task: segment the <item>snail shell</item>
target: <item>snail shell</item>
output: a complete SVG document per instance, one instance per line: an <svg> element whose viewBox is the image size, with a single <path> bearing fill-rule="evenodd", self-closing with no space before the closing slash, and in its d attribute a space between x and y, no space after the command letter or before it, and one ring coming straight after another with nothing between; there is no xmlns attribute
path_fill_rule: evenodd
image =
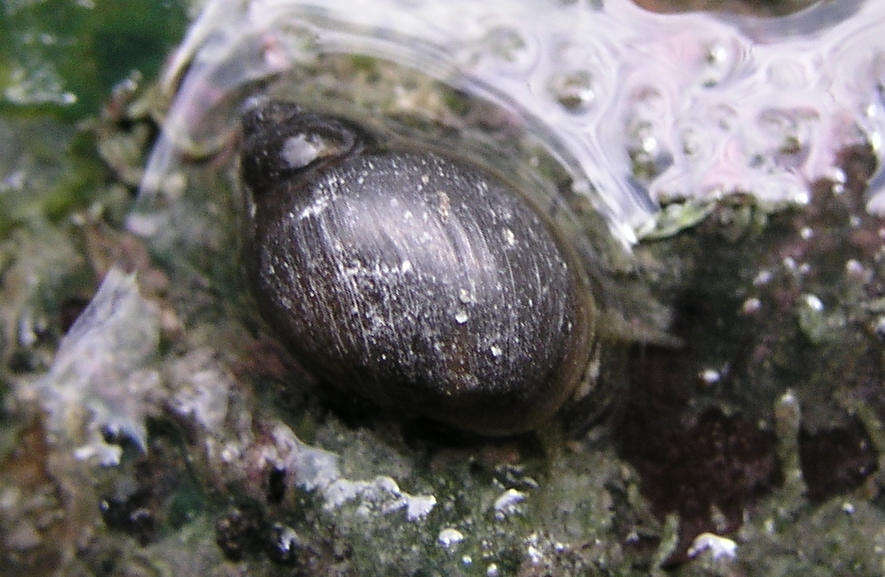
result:
<svg viewBox="0 0 885 577"><path fill-rule="evenodd" d="M545 217L518 191L482 168L428 151L385 150L359 128L341 119L305 112L290 103L269 103L247 113L243 120L242 175L250 196L251 275L256 295L266 319L286 340L297 360L319 380L343 393L482 434L504 435L531 430L557 410L580 382L589 361L595 311L579 262Z"/></svg>

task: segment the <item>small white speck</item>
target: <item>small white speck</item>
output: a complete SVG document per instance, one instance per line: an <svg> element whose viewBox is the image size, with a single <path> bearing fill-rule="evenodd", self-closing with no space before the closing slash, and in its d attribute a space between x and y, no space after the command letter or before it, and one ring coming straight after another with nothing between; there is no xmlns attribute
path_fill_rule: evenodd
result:
<svg viewBox="0 0 885 577"><path fill-rule="evenodd" d="M811 294L807 294L804 299L807 306L814 311L819 312L824 310L824 306L821 300L815 295Z"/></svg>
<svg viewBox="0 0 885 577"><path fill-rule="evenodd" d="M493 506L496 512L507 513L514 511L517 504L525 500L526 494L520 491L511 488L502 493L496 500Z"/></svg>
<svg viewBox="0 0 885 577"><path fill-rule="evenodd" d="M711 385L716 383L721 380L721 375L719 371L714 369L704 369L699 375L701 380L707 385Z"/></svg>
<svg viewBox="0 0 885 577"><path fill-rule="evenodd" d="M781 404L790 406L796 404L798 399L797 398L792 390L788 390L780 397L779 401Z"/></svg>
<svg viewBox="0 0 885 577"><path fill-rule="evenodd" d="M459 290L459 299L462 303L467 304L473 301L469 290L463 288Z"/></svg>
<svg viewBox="0 0 885 577"><path fill-rule="evenodd" d="M753 281L753 286L761 286L766 284L771 281L773 276L771 271L765 270L761 270L756 276Z"/></svg>
<svg viewBox="0 0 885 577"><path fill-rule="evenodd" d="M695 538L687 553L689 557L694 557L706 550L710 551L714 560L723 558L732 559L736 556L737 545L733 540L710 533L702 533Z"/></svg>
<svg viewBox="0 0 885 577"><path fill-rule="evenodd" d="M320 197L300 212L298 219L303 219L316 216L323 212L328 206L328 199L324 197Z"/></svg>
<svg viewBox="0 0 885 577"><path fill-rule="evenodd" d="M874 152L880 151L882 148L882 134L875 131L871 131L867 136L870 145Z"/></svg>
<svg viewBox="0 0 885 577"><path fill-rule="evenodd" d="M854 513L855 512L855 508L853 504L847 501L843 503L841 507L842 511L849 515Z"/></svg>
<svg viewBox="0 0 885 577"><path fill-rule="evenodd" d="M229 444L224 446L222 450L220 455L223 462L228 463L234 462L240 455L240 451L239 447L233 444Z"/></svg>
<svg viewBox="0 0 885 577"><path fill-rule="evenodd" d="M285 553L292 552L295 547L297 547L300 541L295 531L290 527L286 526L276 525L280 529L280 533L275 541L275 545L280 551Z"/></svg>
<svg viewBox="0 0 885 577"><path fill-rule="evenodd" d="M791 195L791 199L793 203L800 205L807 205L810 200L810 197L808 193L804 191L797 190Z"/></svg>
<svg viewBox="0 0 885 577"><path fill-rule="evenodd" d="M496 345L491 345L490 349L492 356L496 357L500 357L502 353L503 352L501 348Z"/></svg>
<svg viewBox="0 0 885 577"><path fill-rule="evenodd" d="M529 545L526 550L526 552L531 562L536 565L540 564L543 560L543 556L541 552L537 547L533 545Z"/></svg>
<svg viewBox="0 0 885 577"><path fill-rule="evenodd" d="M466 311L462 310L458 310L455 315L455 319L458 324L462 324L466 323L469 318L469 316Z"/></svg>
<svg viewBox="0 0 885 577"><path fill-rule="evenodd" d="M469 555L463 555L461 559L462 564L467 565L471 565L472 563L472 557Z"/></svg>
<svg viewBox="0 0 885 577"><path fill-rule="evenodd" d="M444 221L448 219L450 215L451 211L451 200L449 196L446 191L437 191L437 197L439 205L438 204L437 210L440 216Z"/></svg>
<svg viewBox="0 0 885 577"><path fill-rule="evenodd" d="M443 528L438 535L438 541L444 548L449 549L464 539L464 535L456 529L452 528Z"/></svg>
<svg viewBox="0 0 885 577"><path fill-rule="evenodd" d="M760 298L752 297L745 300L742 306L741 310L743 314L752 314L758 311L761 307L761 303Z"/></svg>
<svg viewBox="0 0 885 577"><path fill-rule="evenodd" d="M847 181L847 176L843 170L837 167L831 167L825 172L825 177L835 183L845 184Z"/></svg>
<svg viewBox="0 0 885 577"><path fill-rule="evenodd" d="M782 261L783 266L788 270L793 271L797 268L796 261L791 257L785 257Z"/></svg>
<svg viewBox="0 0 885 577"><path fill-rule="evenodd" d="M859 277L863 275L865 271L864 266L858 261L854 259L850 259L846 262L845 267L846 273L847 273L853 276Z"/></svg>
<svg viewBox="0 0 885 577"><path fill-rule="evenodd" d="M408 260L404 260L401 264L400 269L401 273L406 273L411 271L412 269L412 265L410 261Z"/></svg>
<svg viewBox="0 0 885 577"><path fill-rule="evenodd" d="M813 230L809 227L805 226L807 227L803 227L800 231L800 235L802 239L807 240L811 239L814 235L814 234Z"/></svg>
<svg viewBox="0 0 885 577"><path fill-rule="evenodd" d="M429 183L429 175L425 174L421 176L421 183L425 185Z"/></svg>
<svg viewBox="0 0 885 577"><path fill-rule="evenodd" d="M487 566L486 573L487 577L498 577L499 573L499 571L498 566L494 563L492 563Z"/></svg>
<svg viewBox="0 0 885 577"><path fill-rule="evenodd" d="M515 236L511 229L507 228L504 228L503 233L503 237L506 243L512 247L515 243Z"/></svg>

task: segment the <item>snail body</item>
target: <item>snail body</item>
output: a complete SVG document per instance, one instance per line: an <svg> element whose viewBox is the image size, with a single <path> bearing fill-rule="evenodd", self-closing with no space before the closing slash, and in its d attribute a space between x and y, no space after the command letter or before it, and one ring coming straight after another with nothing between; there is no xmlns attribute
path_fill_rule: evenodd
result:
<svg viewBox="0 0 885 577"><path fill-rule="evenodd" d="M479 167L427 151L384 150L359 128L341 119L304 112L292 104L270 103L248 113L243 122L242 175L251 198L250 236L251 280L264 316L286 341L297 360L319 380L343 393L481 434L504 435L534 429L560 407L583 377L589 360L595 314L590 293L576 258L543 215L515 189Z"/></svg>

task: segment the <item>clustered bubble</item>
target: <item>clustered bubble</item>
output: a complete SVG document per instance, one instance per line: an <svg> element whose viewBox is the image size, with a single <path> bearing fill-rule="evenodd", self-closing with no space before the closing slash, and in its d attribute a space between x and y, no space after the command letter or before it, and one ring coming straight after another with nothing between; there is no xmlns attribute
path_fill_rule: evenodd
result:
<svg viewBox="0 0 885 577"><path fill-rule="evenodd" d="M794 14L777 18L740 17L700 13L664 15L644 11L628 0L610 0L601 5L578 3L551 8L543 0L436 3L377 0L368 11L359 0L328 0L321 7L297 0L210 1L170 65L165 81L168 91L179 90L165 127L164 141L156 148L143 188L157 187L174 161L176 144L201 141L206 147L235 122L230 110L249 85L298 67L325 53L348 53L380 58L417 69L471 95L488 100L541 135L553 154L571 170L577 192L586 196L627 244L654 214L659 203L682 199L713 199L735 191L751 193L766 203L806 203L810 183L825 177L837 186L845 180L837 157L844 148L863 143L881 158L885 113L880 93L885 79L885 4L878 2L821 3ZM885 195L875 178L866 203L870 213L885 214Z"/></svg>

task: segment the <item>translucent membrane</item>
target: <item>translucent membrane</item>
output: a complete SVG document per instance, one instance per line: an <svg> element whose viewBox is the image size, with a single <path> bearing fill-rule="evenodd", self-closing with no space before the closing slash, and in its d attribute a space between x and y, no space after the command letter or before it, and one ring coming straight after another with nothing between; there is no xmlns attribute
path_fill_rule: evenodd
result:
<svg viewBox="0 0 885 577"><path fill-rule="evenodd" d="M635 231L649 221L661 201L683 198L705 199L735 191L750 192L766 203L804 203L812 181L824 177L837 182L845 178L837 164L837 154L843 147L865 142L881 160L885 109L885 2L845 0L820 4L787 17L762 19L701 14L660 15L643 11L627 0L608 0L599 9L585 2L566 3L549 0L331 0L310 2L290 0L216 0L208 2L167 69L163 87L176 95L161 140L153 154L143 188L155 189L176 158L176 141L209 148L232 129L235 118L221 113L244 87L291 70L323 53L365 54L410 67L496 105L538 134L552 154L571 172L577 193L586 194L625 244L636 240ZM885 215L885 194L880 176L868 196L869 211Z"/></svg>

